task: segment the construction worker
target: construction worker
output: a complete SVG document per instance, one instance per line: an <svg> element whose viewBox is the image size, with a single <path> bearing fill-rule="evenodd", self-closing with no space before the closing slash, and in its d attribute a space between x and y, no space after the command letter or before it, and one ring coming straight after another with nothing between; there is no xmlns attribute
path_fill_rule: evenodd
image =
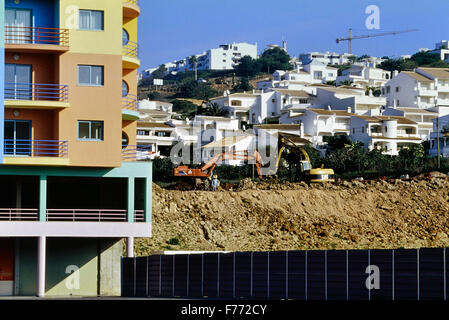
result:
<svg viewBox="0 0 449 320"><path fill-rule="evenodd" d="M218 176L216 175L214 175L213 178L211 185L212 185L212 190L215 192L220 184L219 179L218 181Z"/></svg>
<svg viewBox="0 0 449 320"><path fill-rule="evenodd" d="M212 177L210 176L208 176L204 183L204 187L205 191L210 191L211 187Z"/></svg>

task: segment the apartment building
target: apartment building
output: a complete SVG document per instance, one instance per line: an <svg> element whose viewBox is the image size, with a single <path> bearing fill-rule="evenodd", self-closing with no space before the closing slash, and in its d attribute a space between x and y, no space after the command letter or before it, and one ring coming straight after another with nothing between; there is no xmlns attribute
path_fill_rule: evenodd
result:
<svg viewBox="0 0 449 320"><path fill-rule="evenodd" d="M447 62L445 63L449 63L449 41L447 40L441 40L440 42L436 43L435 48L435 49L430 52L432 53L436 53L440 55L441 60Z"/></svg>
<svg viewBox="0 0 449 320"><path fill-rule="evenodd" d="M304 65L311 63L314 60L318 61L326 65L330 64L333 65L342 65L347 64L352 61L348 58L353 55L346 53L341 54L327 51L325 52L312 52L300 54L299 58Z"/></svg>
<svg viewBox="0 0 449 320"><path fill-rule="evenodd" d="M392 155L398 155L400 150L413 144L420 144L422 141L418 134L418 124L411 120L402 117L392 116L353 115L350 120L350 140L362 142L367 149L371 150L375 149L380 150L385 154Z"/></svg>
<svg viewBox="0 0 449 320"><path fill-rule="evenodd" d="M418 124L418 136L423 140L428 140L432 131L434 126L433 122L438 116L438 112L425 109L413 108L397 107L395 108L391 107L387 107L382 113L382 115L389 116L399 116L413 121Z"/></svg>
<svg viewBox="0 0 449 320"><path fill-rule="evenodd" d="M431 108L436 111L441 115L449 114L449 68L418 68L413 71L403 71L386 83L382 90L382 94L387 100L387 106L393 107L397 107L427 109Z"/></svg>
<svg viewBox="0 0 449 320"><path fill-rule="evenodd" d="M345 82L349 82L353 86L361 88L372 87L379 87L384 86L386 82L390 80L390 72L379 68L369 67L362 65L357 65L353 64L350 68L343 71L341 76L338 76L336 81L338 86Z"/></svg>
<svg viewBox="0 0 449 320"><path fill-rule="evenodd" d="M315 102L317 105L332 106L332 109L346 111L351 113L362 114L373 111L380 112L381 107L385 106L387 100L383 97L379 97L373 96L371 91L367 96L365 89L344 86L338 87L322 86L316 88L316 95Z"/></svg>
<svg viewBox="0 0 449 320"><path fill-rule="evenodd" d="M0 65L5 80L0 82L0 143L0 181L5 188L0 205L0 295L39 296L75 296L120 295L120 259L122 252L122 239L126 237L128 255L133 256L133 237L151 237L151 203L152 169L151 162L136 162L136 122L140 116L137 107L137 70L140 64L137 45L137 21L140 11L137 0L20 0L6 0L0 8L0 16L5 17L4 23L0 24L1 54L4 59Z"/></svg>

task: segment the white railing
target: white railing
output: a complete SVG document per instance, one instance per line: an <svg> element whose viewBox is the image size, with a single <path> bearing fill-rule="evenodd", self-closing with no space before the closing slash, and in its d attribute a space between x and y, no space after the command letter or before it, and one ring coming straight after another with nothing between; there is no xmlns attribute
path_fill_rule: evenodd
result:
<svg viewBox="0 0 449 320"><path fill-rule="evenodd" d="M34 209L12 208L0 208L0 221L38 221L38 209Z"/></svg>

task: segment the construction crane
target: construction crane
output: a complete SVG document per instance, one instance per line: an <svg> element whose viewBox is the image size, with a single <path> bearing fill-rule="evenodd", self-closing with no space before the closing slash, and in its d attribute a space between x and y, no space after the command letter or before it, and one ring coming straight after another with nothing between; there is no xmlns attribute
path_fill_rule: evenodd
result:
<svg viewBox="0 0 449 320"><path fill-rule="evenodd" d="M391 35L397 35L395 34L414 32L418 31L418 29L414 29L398 31L380 33L376 34L353 36L352 31L352 29L349 29L349 35L346 39L345 37L337 38L336 41L337 44L343 41L348 41L348 53L352 55L352 40L368 38L384 36Z"/></svg>

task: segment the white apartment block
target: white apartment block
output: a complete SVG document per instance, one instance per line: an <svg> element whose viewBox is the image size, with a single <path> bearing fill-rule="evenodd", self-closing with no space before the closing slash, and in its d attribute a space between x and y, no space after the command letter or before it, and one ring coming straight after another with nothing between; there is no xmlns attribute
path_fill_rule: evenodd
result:
<svg viewBox="0 0 449 320"><path fill-rule="evenodd" d="M165 123L155 122L138 121L137 126L137 142L138 146L142 146L149 147L152 153L156 154L159 156L167 157L170 156L171 147L177 140L174 134L175 130L173 126Z"/></svg>
<svg viewBox="0 0 449 320"><path fill-rule="evenodd" d="M343 71L341 76L338 76L336 82L338 86L346 81L350 81L351 85L361 88L372 87L379 87L384 86L386 82L390 80L390 72L382 69L369 67L360 65L353 64L350 68Z"/></svg>
<svg viewBox="0 0 449 320"><path fill-rule="evenodd" d="M438 150L441 157L449 157L449 115L444 115L438 119L438 126L435 118L433 122L433 131L430 135L430 145L429 154L432 156L438 156ZM438 149L438 141L439 143L439 151Z"/></svg>
<svg viewBox="0 0 449 320"><path fill-rule="evenodd" d="M413 71L403 71L386 83L382 90L382 94L387 100L387 106L397 106L413 108L426 109L432 108L437 111L442 115L449 113L449 68L418 68Z"/></svg>
<svg viewBox="0 0 449 320"><path fill-rule="evenodd" d="M440 54L440 58L447 63L449 63L449 41L447 40L443 40L435 44L435 49L430 52Z"/></svg>
<svg viewBox="0 0 449 320"><path fill-rule="evenodd" d="M413 144L420 144L422 141L418 134L418 124L415 122L402 117L390 116L384 116L356 115L351 117L350 122L350 140L362 142L367 149L370 150L376 149L382 151L382 153L390 155L398 155L400 150Z"/></svg>
<svg viewBox="0 0 449 320"><path fill-rule="evenodd" d="M294 70L288 71L278 70L273 73L273 80L259 81L257 84L257 90L268 90L272 88L278 88L298 90L306 90L306 85L319 84L325 84L328 82L332 82L337 80L338 69L330 67L318 61L314 61L309 64L302 66L297 65L297 66Z"/></svg>
<svg viewBox="0 0 449 320"><path fill-rule="evenodd" d="M341 54L327 51L325 52L312 52L300 54L299 59L301 60L304 65L310 63L314 60L318 61L326 65L330 64L333 65L342 65L350 63L349 57L353 55L345 53Z"/></svg>
<svg viewBox="0 0 449 320"><path fill-rule="evenodd" d="M315 105L331 106L333 110L342 110L348 112L362 115L370 112L379 113L381 109L386 103L386 99L383 97L374 97L370 91L369 95L365 95L365 89L350 87L344 87L320 86L322 87L317 87L316 92Z"/></svg>
<svg viewBox="0 0 449 320"><path fill-rule="evenodd" d="M224 93L223 96L210 99L211 104L215 103L229 112L229 117L233 119L238 119L241 125L243 123L248 123L249 119L249 113L250 109L256 105L262 92L254 90L251 92L236 93L230 94Z"/></svg>
<svg viewBox="0 0 449 320"><path fill-rule="evenodd" d="M433 131L434 121L438 116L438 112L425 109L413 108L397 107L395 108L391 107L387 107L382 113L382 115L389 116L397 116L406 118L415 122L418 124L418 136L423 140L428 140L432 131Z"/></svg>

